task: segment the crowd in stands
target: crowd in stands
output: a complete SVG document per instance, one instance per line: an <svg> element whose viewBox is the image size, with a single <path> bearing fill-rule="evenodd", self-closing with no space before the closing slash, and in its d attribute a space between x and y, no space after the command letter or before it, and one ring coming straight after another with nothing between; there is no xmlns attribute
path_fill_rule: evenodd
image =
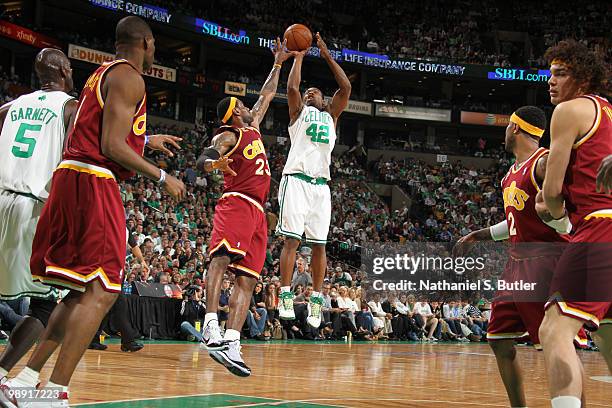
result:
<svg viewBox="0 0 612 408"><path fill-rule="evenodd" d="M381 181L401 185L416 199L412 207L426 209L425 213L411 212L407 207L390 213L387 205L365 185L367 174L363 160L349 152L336 158L332 167L332 223L328 249L330 253L323 292L326 302L322 327L315 330L306 324L307 304L312 288L312 278L308 269L310 250L306 247L301 249L294 276L292 287L297 297L295 303L296 321L278 320L279 262L283 239L273 235L278 210L276 181L280 179L288 144L270 144L267 149L273 180L270 197L267 205L270 235L265 265L254 296L244 332L247 337L263 340L274 338L337 339L348 336L365 340L387 339L480 341L486 328L486 319L479 319L475 310L468 311L467 298L460 309L455 306L462 299L419 299L418 303L410 296L388 293L382 300L366 290L367 277L356 249L370 242L453 241L470 230L497 221L502 215L500 198L495 188L500 172L467 169L460 165L430 166L417 162L380 161L373 167ZM189 193L181 203L175 203L151 182L138 177L122 183L121 193L125 203L127 226L143 252L143 259L127 256L124 292L135 293L135 282L173 284L180 289L174 296L185 295L185 322L182 326L184 338L197 339L194 329L205 300L207 253L214 206L222 191L222 174L201 175L194 167L195 159L211 129L200 131L158 126L149 133L177 134L183 137L182 149L173 159L148 151L147 156L186 182ZM233 282L228 273L221 302L220 321L227 319L226 309Z"/></svg>
<svg viewBox="0 0 612 408"><path fill-rule="evenodd" d="M379 181L400 186L413 198L413 214L417 213L417 219L405 221L404 228L411 233L407 240L454 241L472 230L495 224L504 218L503 202L499 189L500 182L511 161L505 156L499 159L499 165L489 169L477 169L464 166L460 163L447 163L432 165L415 159L397 160L379 160L374 166L374 173Z"/></svg>
<svg viewBox="0 0 612 408"><path fill-rule="evenodd" d="M17 74L12 74L12 75L0 66L0 106L4 104L12 101L22 94L26 93L31 92L31 88L24 83Z"/></svg>
<svg viewBox="0 0 612 408"><path fill-rule="evenodd" d="M604 56L611 57L608 29L612 17L610 10L596 1L583 2L578 9L572 2L547 2L535 7L519 2L508 3L499 1L438 0L425 2L411 1L383 3L373 0L356 2L345 0L332 2L288 0L280 3L269 0L238 4L242 13L235 13L238 2L216 0L205 2L183 0L172 4L177 12L206 18L237 30L246 29L271 38L280 34L300 16L299 21L324 35L331 47L357 49L398 58L414 58L452 62L484 64L503 67L511 65L541 67L547 66L542 56L546 48L558 40L569 37L581 38ZM528 35L520 41L511 41L495 30L524 32ZM165 2L158 0L151 2L164 6ZM435 16L436 24L431 24L431 16Z"/></svg>

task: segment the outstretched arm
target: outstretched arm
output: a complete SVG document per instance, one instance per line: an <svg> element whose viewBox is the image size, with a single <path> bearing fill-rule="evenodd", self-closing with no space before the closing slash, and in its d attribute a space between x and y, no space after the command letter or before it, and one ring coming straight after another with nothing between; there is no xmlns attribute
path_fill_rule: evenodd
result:
<svg viewBox="0 0 612 408"><path fill-rule="evenodd" d="M143 98L145 90L144 79L126 64L120 64L107 74L103 87L103 94L105 102L103 109L101 144L102 154L125 168L145 176L153 180L159 181L170 195L177 199L181 199L186 191L183 183L147 161L140 155L130 148L126 141L126 137L130 132L132 127L133 113L136 109L137 105Z"/></svg>
<svg viewBox="0 0 612 408"><path fill-rule="evenodd" d="M339 88L335 93L332 99L329 109L330 113L336 121L348 104L351 92L351 84L345 72L333 58L330 53L325 43L322 39L319 33L316 34L317 44L321 51L321 56L325 59L333 74Z"/></svg>
<svg viewBox="0 0 612 408"><path fill-rule="evenodd" d="M230 131L225 131L213 137L211 146L205 149L196 162L196 167L202 171L211 172L216 169L220 169L233 175L237 174L228 166L233 160L223 156L226 154L238 143L236 135Z"/></svg>
<svg viewBox="0 0 612 408"><path fill-rule="evenodd" d="M297 119L302 110L303 106L302 96L300 92L301 74L301 70L302 64L306 51L295 54L293 65L289 74L287 86L288 105L289 109L290 125L294 123Z"/></svg>
<svg viewBox="0 0 612 408"><path fill-rule="evenodd" d="M279 37L275 42L272 50L274 57L274 65L260 92L259 98L251 110L253 118L253 122L251 125L258 128L266 113L270 103L273 99L276 93L281 69L282 63L288 59L293 54L285 50L286 42L281 43Z"/></svg>

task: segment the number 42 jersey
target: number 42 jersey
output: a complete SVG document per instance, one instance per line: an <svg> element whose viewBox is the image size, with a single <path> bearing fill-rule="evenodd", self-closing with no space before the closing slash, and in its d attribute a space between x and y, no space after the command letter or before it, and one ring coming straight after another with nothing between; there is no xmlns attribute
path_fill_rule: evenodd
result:
<svg viewBox="0 0 612 408"><path fill-rule="evenodd" d="M65 137L64 108L67 102L74 98L62 91L35 91L35 92L21 96L12 103L6 115L0 136L0 189L34 195L45 202L49 194L50 182L54 171L61 160Z"/></svg>
<svg viewBox="0 0 612 408"><path fill-rule="evenodd" d="M331 115L325 111L321 111L315 107L305 105L296 121L288 129L291 141L290 151L283 171L283 175L300 173L315 178L323 177L329 180L330 176L331 155L335 145L336 139L335 123Z"/></svg>

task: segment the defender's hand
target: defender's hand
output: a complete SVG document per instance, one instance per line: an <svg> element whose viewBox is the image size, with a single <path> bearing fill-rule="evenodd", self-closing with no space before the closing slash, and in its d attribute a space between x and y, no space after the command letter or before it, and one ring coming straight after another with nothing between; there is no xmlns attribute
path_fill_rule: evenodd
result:
<svg viewBox="0 0 612 408"><path fill-rule="evenodd" d="M475 231L473 231L459 239L455 245L452 250L452 255L455 257L462 257L469 253L473 247L478 241L476 237Z"/></svg>
<svg viewBox="0 0 612 408"><path fill-rule="evenodd" d="M221 170L223 173L227 173L233 176L235 176L238 174L228 166L234 161L225 156L224 156L220 158L219 159L212 162L212 168Z"/></svg>
<svg viewBox="0 0 612 408"><path fill-rule="evenodd" d="M295 55L292 51L288 51L286 47L287 42L286 38L282 43L279 37L273 41L272 51L274 58L275 64L281 64L288 59Z"/></svg>
<svg viewBox="0 0 612 408"><path fill-rule="evenodd" d="M185 195L186 191L186 188L183 182L174 177L170 175L167 175L165 181L163 185L164 189L174 198L178 201L181 201Z"/></svg>
<svg viewBox="0 0 612 408"><path fill-rule="evenodd" d="M166 143L170 144L180 151L181 147L177 142L184 140L182 138L175 136L163 134L157 134L155 135L150 135L147 146L152 149L160 151L171 157L174 157L174 154L166 147Z"/></svg>
<svg viewBox="0 0 612 408"><path fill-rule="evenodd" d="M548 209L545 203L543 197L543 193L541 189L537 194L535 200L535 208L538 215L542 221L547 222L554 220Z"/></svg>

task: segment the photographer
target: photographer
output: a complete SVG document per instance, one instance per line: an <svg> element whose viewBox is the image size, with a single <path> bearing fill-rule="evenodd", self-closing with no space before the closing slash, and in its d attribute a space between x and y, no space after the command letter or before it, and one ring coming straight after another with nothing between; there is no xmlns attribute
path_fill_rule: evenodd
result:
<svg viewBox="0 0 612 408"><path fill-rule="evenodd" d="M201 323L204 319L206 310L203 302L202 301L202 289L200 286L190 285L185 292L180 314L183 320L180 327L183 338L189 341L203 341L202 335L201 333L203 329ZM198 323L196 326L196 319Z"/></svg>

